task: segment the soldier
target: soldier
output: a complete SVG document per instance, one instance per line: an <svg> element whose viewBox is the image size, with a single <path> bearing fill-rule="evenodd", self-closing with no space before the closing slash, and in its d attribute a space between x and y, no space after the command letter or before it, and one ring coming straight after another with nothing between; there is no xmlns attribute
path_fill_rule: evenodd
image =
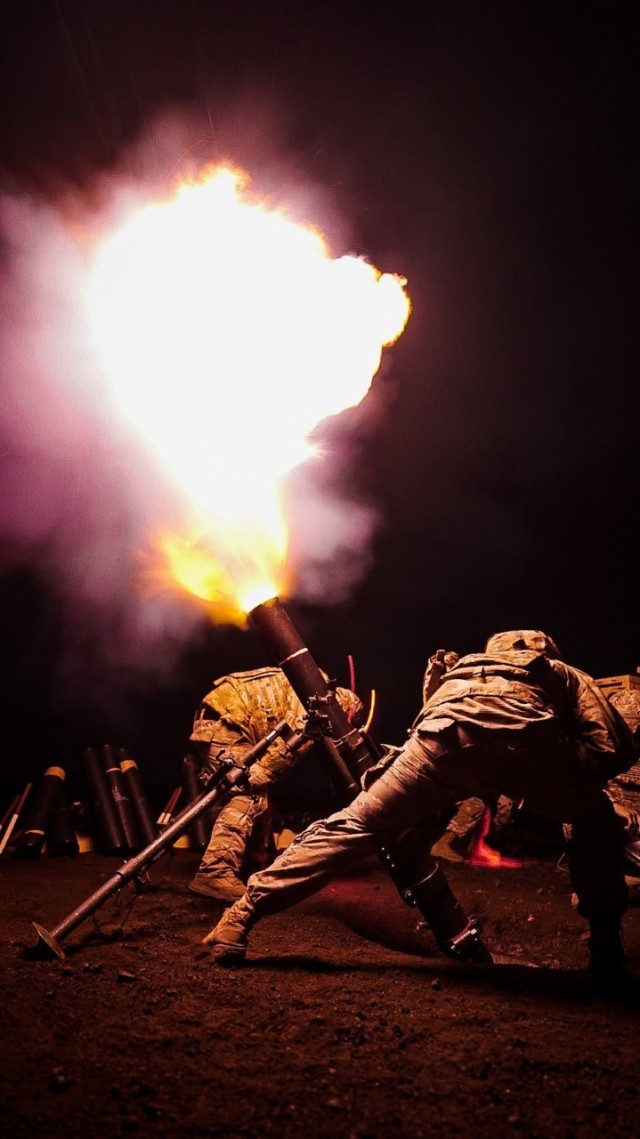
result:
<svg viewBox="0 0 640 1139"><path fill-rule="evenodd" d="M640 873L640 762L638 762L615 778L607 787L607 792L624 824L625 862L627 871L631 873L637 897ZM625 720L635 735L640 739L640 681L637 674L631 676L602 679L597 682L610 702Z"/></svg>
<svg viewBox="0 0 640 1139"><path fill-rule="evenodd" d="M215 769L217 758L225 754L242 765L244 754L283 718L293 727L302 725L304 709L280 668L267 667L251 671L235 673L218 679L196 713L191 737L206 768ZM193 893L224 902L231 902L243 896L245 888L241 878L241 871L251 836L268 810L270 791L284 779L307 748L303 748L294 756L287 752L283 740L276 740L264 757L251 767L247 787L233 793L216 818L209 843L197 872L188 888ZM337 688L337 699L352 719L362 711L361 701L349 690Z"/></svg>
<svg viewBox="0 0 640 1139"><path fill-rule="evenodd" d="M572 825L566 850L572 881L579 900L579 911L590 923L590 965L595 981L602 987L624 985L628 979L621 938L621 917L627 906L627 889L623 873L621 827L612 805L602 789L611 778L630 767L637 755L630 730L589 676L561 661L553 640L540 631L524 630L493 635L482 653L462 657L446 671L439 686L427 699L403 747L392 750L379 765L378 777L345 808L307 828L269 868L250 877L246 893L225 914L206 939L219 962L233 963L244 959L250 928L263 916L283 909L313 893L331 877L374 851L378 845L420 823L433 827L435 837L456 803L471 796L486 799L501 793L517 801L524 798L532 810Z"/></svg>

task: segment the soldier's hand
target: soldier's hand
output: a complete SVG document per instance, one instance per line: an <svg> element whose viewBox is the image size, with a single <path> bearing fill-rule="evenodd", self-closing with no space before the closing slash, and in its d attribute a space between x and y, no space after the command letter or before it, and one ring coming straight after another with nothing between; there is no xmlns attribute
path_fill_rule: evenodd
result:
<svg viewBox="0 0 640 1139"><path fill-rule="evenodd" d="M272 780L268 771L261 767L260 763L256 763L249 769L248 776L248 784L249 790L260 794L264 794L271 784Z"/></svg>
<svg viewBox="0 0 640 1139"><path fill-rule="evenodd" d="M633 808L629 807L624 804L619 802L615 802L614 807L615 811L623 821L626 830L633 834L637 834L640 830L640 814Z"/></svg>

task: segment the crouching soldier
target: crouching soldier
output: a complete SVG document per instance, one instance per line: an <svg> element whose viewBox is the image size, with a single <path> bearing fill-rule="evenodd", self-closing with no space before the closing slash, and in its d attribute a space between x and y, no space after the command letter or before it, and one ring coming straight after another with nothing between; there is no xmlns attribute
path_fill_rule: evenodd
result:
<svg viewBox="0 0 640 1139"><path fill-rule="evenodd" d="M631 731L589 676L560 660L552 638L532 629L493 635L482 653L465 656L446 669L439 685L427 698L405 744L395 752L387 768L345 808L305 829L270 867L250 877L245 895L226 912L206 939L219 962L237 962L245 957L250 929L261 917L284 909L314 892L336 873L345 870L395 836L421 823L438 833L438 823L457 802L472 796L486 801L501 793L517 801L524 799L533 810L571 826L566 853L580 912L590 923L590 965L595 981L603 988L632 984L623 955L620 920L627 906L620 822L603 788L609 780L632 765L637 755Z"/></svg>
<svg viewBox="0 0 640 1139"><path fill-rule="evenodd" d="M302 727L305 711L282 671L274 666L231 674L217 680L197 711L190 739L195 745L206 769L214 770L218 759L226 755L242 766L244 754L280 721L284 719L294 728ZM220 811L213 826L210 840L198 870L188 889L193 893L224 902L231 902L241 897L246 889L241 877L242 867L252 835L269 808L270 793L289 773L312 744L302 748L294 755L288 752L282 740L278 739L261 759L251 767L247 785L235 791ZM337 699L351 719L361 714L362 706L358 697L348 689L336 688Z"/></svg>

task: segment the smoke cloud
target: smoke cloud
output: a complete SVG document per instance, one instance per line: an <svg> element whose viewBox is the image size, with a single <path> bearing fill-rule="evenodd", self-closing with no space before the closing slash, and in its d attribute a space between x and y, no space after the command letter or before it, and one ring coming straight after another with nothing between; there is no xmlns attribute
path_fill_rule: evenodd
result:
<svg viewBox="0 0 640 1139"><path fill-rule="evenodd" d="M119 417L92 349L82 298L87 285L87 249L94 235L109 230L134 201L143 201L191 152L193 133L178 116L168 116L125 156L119 170L90 180L83 192L63 187L48 201L7 191L0 200L2 246L0 332L2 339L0 423L0 533L2 568L27 564L43 579L59 603L65 638L58 683L67 693L99 691L104 675L119 674L124 685L151 683L175 669L186 646L200 636L205 622L198 607L180 596L150 590L142 584L141 569L151 536L161 527L179 526L181 503L157 462ZM350 460L339 440L334 450L290 476L287 493L292 519L292 553L299 597L317 603L343 601L366 571L378 519L374 509L343 496L336 471ZM312 217L315 190L289 171L284 181L294 210ZM318 223L344 240L344 224L330 215L326 193L317 192ZM266 164L264 156L256 180L274 184L287 164Z"/></svg>

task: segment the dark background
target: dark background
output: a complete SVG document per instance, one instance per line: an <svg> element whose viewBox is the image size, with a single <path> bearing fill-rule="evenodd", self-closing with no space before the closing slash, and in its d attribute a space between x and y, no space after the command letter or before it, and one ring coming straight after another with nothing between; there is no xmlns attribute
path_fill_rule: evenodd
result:
<svg viewBox="0 0 640 1139"><path fill-rule="evenodd" d="M406 274L415 311L376 384L386 413L369 422L353 415L331 429L347 454L343 480L365 500L378 504L385 520L368 574L349 602L333 609L290 608L320 663L345 682L347 653L354 653L362 695L375 686L379 695L378 736L398 741L417 709L424 662L438 646L475 651L491 631L512 626L545 628L557 639L567 659L597 676L633 671L640 662L638 630L636 455L639 411L632 259L635 218L634 157L637 151L635 89L638 59L631 4L458 3L316 4L143 0L104 3L97 0L4 0L0 41L5 113L0 156L10 186L53 198L63 182L86 186L96 170L109 170L162 109L182 106L208 125L200 148L221 158L232 140L238 162L267 161L269 149L324 191L333 212L344 218L352 246L380 267ZM133 748L153 783L171 789L194 707L214 675L265 662L256 634L200 627L172 675L124 680L96 661L103 698L98 707L79 687L73 702L59 700L58 664L67 636L63 609L36 562L13 552L0 581L2 620L3 782L11 786L49 761L74 761L84 745L109 740ZM264 117L264 138L251 113L257 106Z"/></svg>

